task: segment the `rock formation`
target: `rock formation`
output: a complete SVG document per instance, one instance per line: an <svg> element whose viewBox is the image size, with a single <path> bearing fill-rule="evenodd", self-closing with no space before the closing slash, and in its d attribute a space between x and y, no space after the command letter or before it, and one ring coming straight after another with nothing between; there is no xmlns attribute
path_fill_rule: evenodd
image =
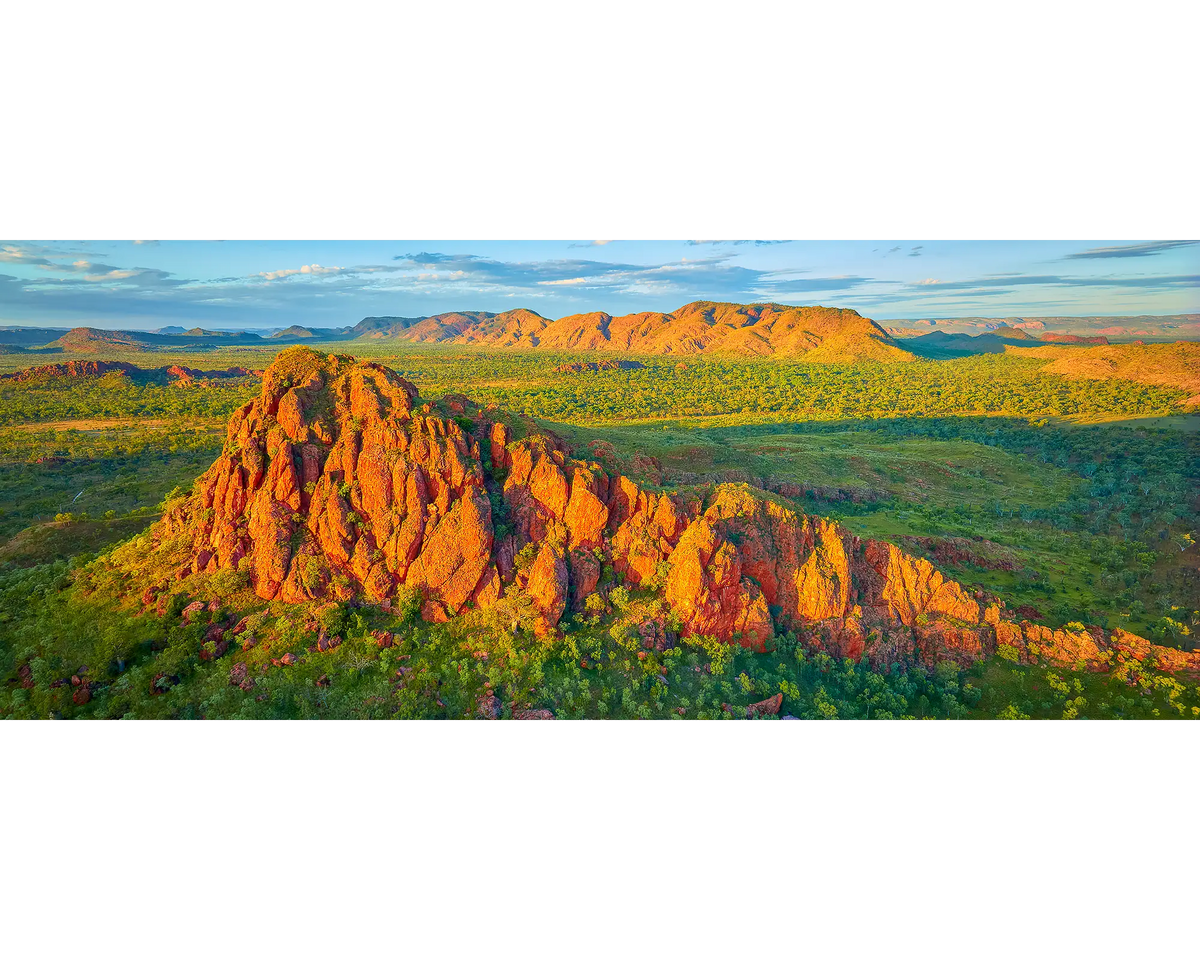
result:
<svg viewBox="0 0 1200 960"><path fill-rule="evenodd" d="M781 497L740 483L656 491L571 455L562 441L547 432L516 437L516 426L460 397L443 398L444 416L419 403L416 387L381 364L319 354L300 346L283 352L265 373L260 395L233 414L222 453L188 497L174 504L154 532L162 548L185 546L189 557L176 576L235 567L245 570L260 598L293 601L360 596L382 603L402 589L419 591L426 619L440 621L520 589L533 601L539 633L551 634L562 616L599 589L606 566L630 584L657 586L688 634L704 634L761 651L769 649L778 630L789 630L839 657L870 657L873 663L953 660L967 664L1006 646L1019 657L1041 656L1099 668L1121 648L1181 669L1200 669L1200 655L1159 648L1121 631L1051 629L1010 619L1000 601L946 579L926 560L912 557L888 542L861 540L831 521L805 515Z"/></svg>
<svg viewBox="0 0 1200 960"><path fill-rule="evenodd" d="M23 381L100 377L114 372L132 378L137 382L165 382L178 386L205 384L210 381L245 378L260 376L262 372L236 366L225 369L203 370L175 364L166 367L151 368L120 361L90 360L70 360L61 362L36 366L10 374L0 375L0 379Z"/></svg>
<svg viewBox="0 0 1200 960"><path fill-rule="evenodd" d="M116 361L72 360L63 362L48 364L29 368L3 377L17 381L23 381L39 379L97 377L113 372L124 374L136 372L139 368L132 364Z"/></svg>
<svg viewBox="0 0 1200 960"><path fill-rule="evenodd" d="M853 310L811 306L800 307L770 303L744 304L696 301L668 313L644 312L615 317L599 311L551 320L524 308L501 313L461 312L419 318L367 317L352 332L366 338L388 338L413 342L530 349L616 351L649 354L693 354L711 352L758 356L795 356L814 362L837 363L870 360L895 363L914 360L916 356L901 347L883 328Z"/></svg>
<svg viewBox="0 0 1200 960"><path fill-rule="evenodd" d="M175 364L165 368L165 373L170 383L177 386L184 386L214 380L246 378L261 375L261 371L253 371L244 367L236 366L225 369L203 370Z"/></svg>

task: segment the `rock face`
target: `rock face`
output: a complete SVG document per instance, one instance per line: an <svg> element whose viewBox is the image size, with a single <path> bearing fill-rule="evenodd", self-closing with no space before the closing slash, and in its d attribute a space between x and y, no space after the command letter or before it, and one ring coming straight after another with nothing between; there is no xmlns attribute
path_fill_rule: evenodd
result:
<svg viewBox="0 0 1200 960"><path fill-rule="evenodd" d="M62 362L36 366L11 374L0 375L0 379L23 381L99 377L111 373L116 373L134 378L141 382L150 381L165 382L178 386L197 384L206 384L210 381L245 378L261 375L254 371L241 367L231 367L227 369L203 370L177 365L160 368L141 367L127 362L98 360L70 360Z"/></svg>
<svg viewBox="0 0 1200 960"><path fill-rule="evenodd" d="M258 375L254 371L237 366L226 369L202 370L175 364L167 367L165 373L170 383L178 386L213 380L244 378Z"/></svg>
<svg viewBox="0 0 1200 960"><path fill-rule="evenodd" d="M563 441L547 433L515 438L512 427L459 396L444 398L445 417L418 403L417 388L386 367L298 347L283 352L265 374L260 395L232 416L223 452L187 498L173 505L154 532L161 545L187 543L190 559L177 576L235 567L245 570L260 598L293 601L364 596L375 603L389 601L401 590L419 590L424 618L439 622L472 607L486 607L516 588L532 599L539 634L550 635L562 616L599 590L606 566L632 585L657 585L685 631L767 651L778 630L793 630L809 642L842 657L870 656L872 663L954 660L966 664L1007 645L1019 655L1099 667L1118 646L1178 669L1200 669L1200 655L1164 650L1121 631L1058 631L1008 618L1002 603L944 578L928 561L908 555L891 543L858 539L833 522L801 513L783 498L740 483L657 492L570 455Z"/></svg>
<svg viewBox="0 0 1200 960"><path fill-rule="evenodd" d="M54 378L77 378L102 376L111 372L127 374L139 371L135 365L117 361L73 360L34 367L3 377L17 381Z"/></svg>

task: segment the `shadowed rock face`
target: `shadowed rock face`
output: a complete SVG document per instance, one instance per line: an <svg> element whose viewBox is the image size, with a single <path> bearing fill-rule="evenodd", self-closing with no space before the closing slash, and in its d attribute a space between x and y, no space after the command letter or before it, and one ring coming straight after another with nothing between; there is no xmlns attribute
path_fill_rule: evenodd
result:
<svg viewBox="0 0 1200 960"><path fill-rule="evenodd" d="M631 584L663 583L664 597L689 632L766 651L778 629L794 629L836 656L870 656L873 663L980 659L1004 643L1023 657L1038 655L1101 668L1119 647L1182 669L1200 668L1200 656L1161 649L1121 631L1057 631L1008 619L1002 603L944 578L931 564L884 542L858 539L833 522L800 513L782 499L742 483L657 492L570 455L562 441L547 433L514 439L507 424L490 419L463 396L444 399L452 418L419 406L415 386L382 365L293 347L264 373L261 395L233 414L223 452L186 499L172 508L155 531L159 542L186 537L193 553L177 576L232 567L245 568L259 597L292 601L361 595L376 602L392 597L402 584L421 591L425 619L442 621L471 606L487 606L517 586L532 599L544 635L599 587L602 565L608 563Z"/></svg>
<svg viewBox="0 0 1200 960"><path fill-rule="evenodd" d="M554 372L561 374L572 374L588 372L596 372L612 370L630 370L645 369L645 365L639 361L623 360L603 360L599 361L576 362L563 364L555 368Z"/></svg>

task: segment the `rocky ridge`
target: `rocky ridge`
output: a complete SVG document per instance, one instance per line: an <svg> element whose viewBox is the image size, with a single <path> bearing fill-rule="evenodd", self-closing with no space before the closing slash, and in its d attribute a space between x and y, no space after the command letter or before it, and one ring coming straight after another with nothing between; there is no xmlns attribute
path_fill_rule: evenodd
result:
<svg viewBox="0 0 1200 960"><path fill-rule="evenodd" d="M122 361L90 360L70 360L35 366L10 374L0 375L0 379L12 380L17 382L39 380L74 379L100 377L113 373L142 380L163 381L176 386L185 386L217 380L257 377L262 375L262 371L255 371L239 366L222 369L203 370L176 364L158 368L142 367Z"/></svg>
<svg viewBox="0 0 1200 960"><path fill-rule="evenodd" d="M16 381L26 381L38 379L98 377L113 372L128 374L140 370L134 364L117 361L71 360L62 362L31 367L11 374L3 375L0 379L10 379Z"/></svg>
<svg viewBox="0 0 1200 960"><path fill-rule="evenodd" d="M354 329L355 334L366 338L502 348L624 352L659 355L713 353L759 356L799 357L812 362L841 363L862 360L901 362L917 359L876 323L853 310L812 306L799 307L772 303L744 304L696 301L668 313L643 312L616 317L600 311L551 320L524 308L498 314L457 312L422 318L374 317L364 319Z"/></svg>
<svg viewBox="0 0 1200 960"><path fill-rule="evenodd" d="M708 635L761 651L770 649L775 632L790 629L836 657L870 657L873 664L951 660L966 664L1007 647L1017 658L1043 657L1059 664L1101 669L1116 656L1148 657L1168 669L1200 670L1200 655L1162 648L1125 632L1088 628L1054 630L1012 618L1001 601L947 579L928 562L885 542L859 539L832 521L805 515L782 497L741 483L657 490L572 456L562 441L547 432L517 437L520 426L457 395L421 406L416 387L383 365L296 348L284 351L264 374L261 394L231 417L223 452L188 497L175 503L152 533L160 550L187 549L176 578L234 567L245 570L259 597L293 602L331 598L390 602L401 589L420 591L423 617L436 622L497 601L517 588L532 600L539 634L551 636L563 615L600 590L606 565L631 584L657 586L686 633Z"/></svg>

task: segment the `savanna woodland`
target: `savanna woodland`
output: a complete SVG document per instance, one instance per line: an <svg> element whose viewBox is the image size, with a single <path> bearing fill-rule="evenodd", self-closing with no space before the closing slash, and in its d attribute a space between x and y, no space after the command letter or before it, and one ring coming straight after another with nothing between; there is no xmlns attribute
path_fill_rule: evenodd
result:
<svg viewBox="0 0 1200 960"><path fill-rule="evenodd" d="M1200 716L1200 428L1200 344L988 341L986 347L893 336L853 311L700 302L666 315L583 315L550 322L529 311L367 320L334 336L300 329L278 338L119 334L82 328L40 345L13 340L0 351L0 713L8 718L346 718L609 719L1190 718Z"/></svg>

